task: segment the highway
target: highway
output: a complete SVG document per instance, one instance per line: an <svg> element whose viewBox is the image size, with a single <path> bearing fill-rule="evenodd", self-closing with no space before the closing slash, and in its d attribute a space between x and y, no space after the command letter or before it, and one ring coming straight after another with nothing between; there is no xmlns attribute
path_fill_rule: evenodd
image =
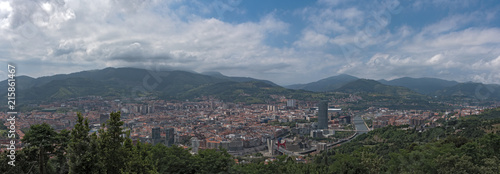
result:
<svg viewBox="0 0 500 174"><path fill-rule="evenodd" d="M294 152L287 150L282 147L278 149L277 150L277 146L273 146L274 149L279 151L280 152L289 156L297 156L299 155Z"/></svg>
<svg viewBox="0 0 500 174"><path fill-rule="evenodd" d="M370 131L366 125L360 115L353 118L353 125L354 123L356 129L356 133L352 136L346 139L341 140L338 142L326 145L329 147L327 148L331 148L337 145L346 143L350 141L359 135L367 132ZM277 151L279 151L284 154L291 156L302 156L313 152L316 151L316 147L314 147L309 150L301 152L294 152L281 148ZM274 145L274 149L277 149L276 145L275 147Z"/></svg>

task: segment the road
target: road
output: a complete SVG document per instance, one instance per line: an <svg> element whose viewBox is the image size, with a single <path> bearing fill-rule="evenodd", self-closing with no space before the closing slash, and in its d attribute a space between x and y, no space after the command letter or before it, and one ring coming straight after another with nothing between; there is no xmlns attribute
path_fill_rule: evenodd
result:
<svg viewBox="0 0 500 174"><path fill-rule="evenodd" d="M274 149L279 151L284 154L288 155L289 156L297 156L299 155L294 152L287 150L282 147L278 149L277 148L277 146L273 146Z"/></svg>
<svg viewBox="0 0 500 174"><path fill-rule="evenodd" d="M356 130L356 134L352 136L346 140L328 145L328 148L332 148L337 145L339 144L343 144L349 142L356 137L361 134L363 134L369 131L370 131L364 122L364 121L359 115L355 117L354 116L353 122L355 126ZM300 152L295 152L289 151L285 149L281 148L279 150L280 152L288 155L291 156L303 155L316 151L316 148L314 147L311 149L306 151ZM277 149L275 145L273 149Z"/></svg>

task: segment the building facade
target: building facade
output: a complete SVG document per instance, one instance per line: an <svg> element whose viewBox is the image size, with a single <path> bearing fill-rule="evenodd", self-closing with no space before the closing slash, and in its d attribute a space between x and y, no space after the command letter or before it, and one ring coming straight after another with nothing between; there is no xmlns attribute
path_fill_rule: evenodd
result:
<svg viewBox="0 0 500 174"><path fill-rule="evenodd" d="M318 129L328 129L328 101L322 101L319 103L318 110Z"/></svg>

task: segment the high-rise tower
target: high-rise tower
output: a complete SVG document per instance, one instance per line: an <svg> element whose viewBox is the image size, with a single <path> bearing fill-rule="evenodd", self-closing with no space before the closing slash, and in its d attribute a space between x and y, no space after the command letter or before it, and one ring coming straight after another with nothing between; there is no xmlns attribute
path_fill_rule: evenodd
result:
<svg viewBox="0 0 500 174"><path fill-rule="evenodd" d="M323 100L323 101L320 102L318 108L318 129L328 129L328 101Z"/></svg>
<svg viewBox="0 0 500 174"><path fill-rule="evenodd" d="M166 140L165 142L166 146L172 146L174 143L174 138L175 134L174 130L175 132L174 128L168 128L164 131L166 131Z"/></svg>
<svg viewBox="0 0 500 174"><path fill-rule="evenodd" d="M157 144L157 143L161 142L161 132L160 127L155 127L153 128L152 129L152 138L153 144Z"/></svg>

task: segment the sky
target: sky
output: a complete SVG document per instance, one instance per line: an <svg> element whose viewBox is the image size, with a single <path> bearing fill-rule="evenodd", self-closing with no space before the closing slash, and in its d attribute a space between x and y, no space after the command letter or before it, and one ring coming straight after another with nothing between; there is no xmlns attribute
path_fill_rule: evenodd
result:
<svg viewBox="0 0 500 174"><path fill-rule="evenodd" d="M89 0L84 1L66 0L0 0L0 62L5 67L0 69L0 78L7 79L7 63L16 64L17 74L37 77L114 67L135 67L153 70L182 70L198 72L218 72L230 76L239 76L270 80L281 85L312 82L335 75L346 74L369 79L393 79L403 77L432 77L465 82L500 83L500 0L379 0L375 1L331 0L304 1L300 0Z"/></svg>

